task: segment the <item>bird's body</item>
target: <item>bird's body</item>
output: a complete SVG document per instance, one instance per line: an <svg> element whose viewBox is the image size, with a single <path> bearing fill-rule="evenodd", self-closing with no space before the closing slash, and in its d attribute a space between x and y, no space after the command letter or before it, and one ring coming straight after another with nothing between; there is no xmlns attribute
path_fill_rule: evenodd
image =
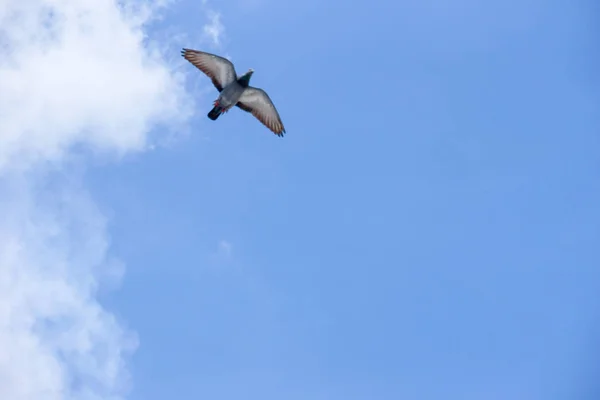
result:
<svg viewBox="0 0 600 400"><path fill-rule="evenodd" d="M238 77L232 63L226 59L210 53L187 49L182 49L182 56L208 76L220 93L219 97L215 100L213 109L207 115L212 120L216 120L220 115L226 112L234 106L251 113L261 122L278 136L283 136L285 130L278 113L271 100L264 90L249 86L250 79L254 71L250 69L243 75Z"/></svg>
<svg viewBox="0 0 600 400"><path fill-rule="evenodd" d="M227 108L234 107L232 106L236 105L242 95L245 88L236 81L234 81L223 90L220 94L217 101L224 107Z"/></svg>
<svg viewBox="0 0 600 400"><path fill-rule="evenodd" d="M247 81L240 81L240 79L237 79L231 83L223 88L214 104L214 107L208 115L212 120L216 120L220 114L227 112L230 108L236 105L239 101L248 85Z"/></svg>

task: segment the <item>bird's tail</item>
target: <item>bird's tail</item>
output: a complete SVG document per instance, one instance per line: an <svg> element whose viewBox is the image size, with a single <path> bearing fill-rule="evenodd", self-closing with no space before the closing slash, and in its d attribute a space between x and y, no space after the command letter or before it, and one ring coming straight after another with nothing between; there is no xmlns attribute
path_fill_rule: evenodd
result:
<svg viewBox="0 0 600 400"><path fill-rule="evenodd" d="M214 106L213 108L207 115L210 119L214 121L215 120L222 114L224 110L223 107L220 106L218 100L214 102Z"/></svg>

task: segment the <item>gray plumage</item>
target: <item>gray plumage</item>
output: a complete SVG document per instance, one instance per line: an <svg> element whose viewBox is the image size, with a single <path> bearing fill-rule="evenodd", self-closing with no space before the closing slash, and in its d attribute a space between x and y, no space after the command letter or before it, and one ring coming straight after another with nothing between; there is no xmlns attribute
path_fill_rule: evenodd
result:
<svg viewBox="0 0 600 400"><path fill-rule="evenodd" d="M183 57L209 77L214 85L220 93L218 98L214 103L214 108L207 114L210 119L215 120L222 114L228 111L231 107L236 106L251 114L278 136L283 136L285 129L278 113L270 98L264 90L249 86L249 81L254 71L250 69L243 75L238 77L233 64L227 59L210 53L183 48L182 53Z"/></svg>

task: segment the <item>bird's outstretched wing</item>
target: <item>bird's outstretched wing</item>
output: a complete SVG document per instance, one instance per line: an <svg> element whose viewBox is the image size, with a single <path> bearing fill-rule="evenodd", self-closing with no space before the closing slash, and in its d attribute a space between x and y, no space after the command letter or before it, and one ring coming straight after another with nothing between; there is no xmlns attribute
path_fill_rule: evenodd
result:
<svg viewBox="0 0 600 400"><path fill-rule="evenodd" d="M210 53L184 48L182 51L182 56L208 76L216 88L220 92L228 85L237 79L237 76L233 64L228 60L222 57Z"/></svg>
<svg viewBox="0 0 600 400"><path fill-rule="evenodd" d="M249 112L274 133L279 136L283 136L285 129L278 113L270 98L264 90L248 86L245 90L236 105L243 110Z"/></svg>

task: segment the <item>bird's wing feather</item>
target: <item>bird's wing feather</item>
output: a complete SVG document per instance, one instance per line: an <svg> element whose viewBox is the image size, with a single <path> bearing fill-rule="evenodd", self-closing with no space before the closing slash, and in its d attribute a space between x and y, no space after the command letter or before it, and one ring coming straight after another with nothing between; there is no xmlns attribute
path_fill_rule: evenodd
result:
<svg viewBox="0 0 600 400"><path fill-rule="evenodd" d="M184 48L182 51L182 56L208 76L216 88L220 92L228 85L237 79L237 76L233 64L228 60L222 57L210 53Z"/></svg>
<svg viewBox="0 0 600 400"><path fill-rule="evenodd" d="M279 115L277 110L269 97L265 91L261 89L249 86L243 93L236 105L243 110L249 112L278 136L283 136L285 129Z"/></svg>

